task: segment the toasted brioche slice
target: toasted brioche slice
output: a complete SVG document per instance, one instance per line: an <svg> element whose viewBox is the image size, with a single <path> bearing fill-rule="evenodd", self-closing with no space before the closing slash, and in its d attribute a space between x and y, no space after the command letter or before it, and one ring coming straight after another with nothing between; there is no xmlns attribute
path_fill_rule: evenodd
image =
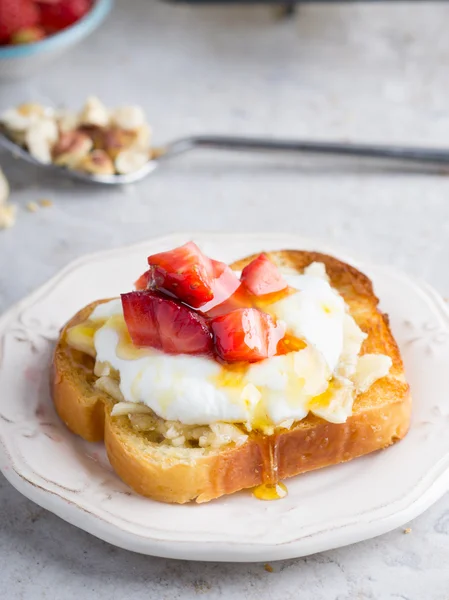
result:
<svg viewBox="0 0 449 600"><path fill-rule="evenodd" d="M380 313L370 280L354 268L332 257L320 253L290 250L268 253L271 259L282 268L301 273L306 266L315 261L324 263L332 285L342 295L359 327L369 335L362 346L362 353L386 354L392 358L392 365L389 375L375 382L368 391L355 397L352 416L343 424L333 424L312 415L293 424L292 428L269 437L254 432L242 446L228 446L217 449L177 448L150 442L143 432L134 431L127 416L111 418L111 411L114 400L94 387L94 359L66 345L65 337L67 328L86 320L98 302L88 306L75 315L62 331L54 356L52 380L53 399L59 416L73 432L90 441L104 440L109 460L119 476L138 493L165 502L184 503L193 500L203 502L266 482L267 456L275 453L277 457L277 477L281 480L301 473L346 461L386 447L402 438L409 428L411 403L400 354L389 327L387 316ZM233 269L240 270L255 257L248 257L233 264Z"/></svg>

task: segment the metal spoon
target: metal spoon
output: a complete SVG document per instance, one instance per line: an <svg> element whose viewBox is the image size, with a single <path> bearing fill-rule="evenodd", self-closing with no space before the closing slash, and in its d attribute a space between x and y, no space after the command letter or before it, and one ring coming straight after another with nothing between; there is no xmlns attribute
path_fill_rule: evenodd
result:
<svg viewBox="0 0 449 600"><path fill-rule="evenodd" d="M155 149L156 158L150 160L140 169L128 174L102 175L92 174L38 161L25 149L0 132L0 146L11 152L15 156L37 166L84 182L111 185L121 185L135 182L144 178L154 170L160 163L183 153L196 149L239 151L253 151L276 152L294 154L317 154L322 155L380 159L391 161L397 161L417 167L432 167L439 168L443 172L449 172L449 150L441 149L339 143L284 140L280 139L258 138L215 135L189 137L176 140L160 148Z"/></svg>

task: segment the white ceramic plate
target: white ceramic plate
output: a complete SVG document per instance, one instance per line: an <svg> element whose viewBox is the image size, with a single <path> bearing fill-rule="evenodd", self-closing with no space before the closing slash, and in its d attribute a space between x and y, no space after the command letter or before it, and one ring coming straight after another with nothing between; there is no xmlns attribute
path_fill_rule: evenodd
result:
<svg viewBox="0 0 449 600"><path fill-rule="evenodd" d="M209 255L228 261L262 250L289 248L319 249L348 258L333 250L307 240L285 235L199 235L183 234L153 240L140 245L86 257L70 265L55 278L4 315L0 321L1 348L0 381L0 467L7 479L24 495L73 524L113 544L146 554L185 559L233 561L265 561L303 556L376 536L403 524L423 511L449 489L449 314L443 301L432 289L388 268L360 266L373 280L383 309L390 315L393 330L402 351L414 401L411 431L402 442L387 450L341 465L288 480L289 495L280 502L261 502L244 492L203 505L166 505L136 496L112 472L101 444L89 444L70 434L54 413L48 390L48 367L54 341L61 326L73 313L92 300L116 295L129 288L144 268L146 255L195 239Z"/></svg>

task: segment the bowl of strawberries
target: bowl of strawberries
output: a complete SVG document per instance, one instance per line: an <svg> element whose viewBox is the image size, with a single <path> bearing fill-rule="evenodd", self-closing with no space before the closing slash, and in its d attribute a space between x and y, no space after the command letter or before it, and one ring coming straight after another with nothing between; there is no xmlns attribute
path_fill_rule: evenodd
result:
<svg viewBox="0 0 449 600"><path fill-rule="evenodd" d="M95 30L102 22L110 10L113 0L0 0L0 78L14 78L33 74L38 68L80 41Z"/></svg>

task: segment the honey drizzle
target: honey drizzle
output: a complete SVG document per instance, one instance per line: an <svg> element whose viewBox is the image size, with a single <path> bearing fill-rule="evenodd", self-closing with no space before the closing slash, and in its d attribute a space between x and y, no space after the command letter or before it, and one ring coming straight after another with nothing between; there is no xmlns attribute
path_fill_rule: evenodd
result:
<svg viewBox="0 0 449 600"><path fill-rule="evenodd" d="M262 483L253 489L253 495L260 500L275 500L280 499L286 496L288 492L286 487L283 483L279 481L279 436L275 434L271 436L264 436L256 438L257 443L260 451L262 474Z"/></svg>

